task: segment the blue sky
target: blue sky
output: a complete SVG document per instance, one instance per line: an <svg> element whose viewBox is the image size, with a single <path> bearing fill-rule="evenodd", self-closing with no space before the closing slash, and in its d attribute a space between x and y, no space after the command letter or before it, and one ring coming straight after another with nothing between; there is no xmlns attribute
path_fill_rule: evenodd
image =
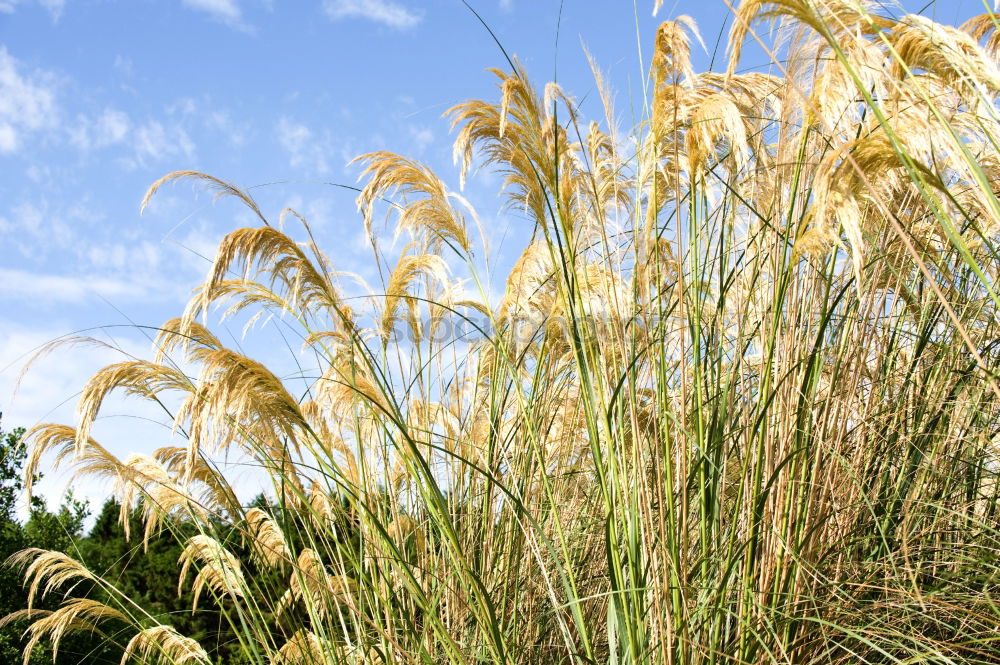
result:
<svg viewBox="0 0 1000 665"><path fill-rule="evenodd" d="M168 171L193 168L250 188L269 216L289 205L308 218L337 267L374 278L352 192L325 183L355 183L359 169L346 163L360 153L386 148L427 162L458 189L445 109L469 98L496 99L494 80L485 70L506 65L502 53L471 11L457 0L0 0L0 308L0 404L4 428L47 421L72 422L75 396L86 377L102 365L122 359L109 350L79 347L54 353L34 366L11 398L19 368L35 347L55 337L84 330L137 355L149 355L143 330L180 313L190 291L205 274L213 246L225 232L254 222L232 202L218 201L186 183L165 188L142 217L138 205L147 186ZM581 103L585 117L603 117L583 48L589 50L615 89L620 126L631 125L630 103L641 98L643 82L640 55L647 60L656 26L661 19L686 12L696 19L711 50L728 11L723 0L665 2L658 18L651 17L652 0L565 0L539 0L469 0L510 52L521 57L537 87L554 78ZM115 452L150 449L169 443L169 432L143 426L157 415L131 402L115 401L94 433ZM500 212L497 177L485 174L471 180L465 193L481 214L501 256L518 248L531 226L515 215ZM983 11L981 0L937 2L926 13L946 23ZM104 488L80 485L77 492L98 502ZM744 63L765 66L764 58L750 50ZM699 52L697 66L706 68L710 56ZM44 491L58 495L62 487L51 484Z"/></svg>

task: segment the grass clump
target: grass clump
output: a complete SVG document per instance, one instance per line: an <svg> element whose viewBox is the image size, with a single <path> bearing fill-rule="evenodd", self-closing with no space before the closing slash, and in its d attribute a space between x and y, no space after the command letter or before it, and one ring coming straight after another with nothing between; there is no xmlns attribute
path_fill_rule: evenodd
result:
<svg viewBox="0 0 1000 665"><path fill-rule="evenodd" d="M304 224L300 243L274 225L245 191L200 173L178 172L162 180L195 177L247 204L263 223L225 236L207 279L182 316L162 326L154 362L132 360L100 370L82 391L80 425L35 427L29 475L45 456L115 482L126 522L134 505L145 511L145 534L185 525L179 582L226 620L247 663L588 663L682 665L729 663L1000 663L998 475L998 231L1000 224L995 18L987 14L954 29L915 15L891 18L868 4L844 0L744 1L733 13L728 72L695 73L689 55L694 23L682 16L657 30L645 116L628 137L584 120L572 99L553 83L536 90L520 66L498 71L498 100L465 102L450 110L463 176L477 163L501 171L510 212L534 228L497 304L488 301L473 210L427 167L385 151L362 156L365 183L357 200L385 279L368 309L356 309ZM24 552L14 562L25 566L33 594L71 592L78 579L103 593L100 605L78 597L29 625L32 640L101 628L136 662L210 663L213 649L154 622L102 576L51 553ZM229 312L280 313L302 338L310 383L302 396L263 364L225 345L199 320L220 302ZM103 398L116 389L156 400L181 395L172 419L185 444L119 461L88 435ZM740 48L764 19L777 22L774 74L739 73ZM257 463L271 483L273 502L245 509L231 485L237 460ZM388 199L388 214L412 241L390 261L374 227ZM615 126L610 93L599 82L609 127ZM480 292L473 298L451 279L457 271Z"/></svg>

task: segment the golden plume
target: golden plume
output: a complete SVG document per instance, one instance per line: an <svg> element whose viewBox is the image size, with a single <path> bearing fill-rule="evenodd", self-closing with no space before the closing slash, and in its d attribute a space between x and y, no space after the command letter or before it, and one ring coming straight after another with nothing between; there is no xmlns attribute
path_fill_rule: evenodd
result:
<svg viewBox="0 0 1000 665"><path fill-rule="evenodd" d="M369 179L357 199L358 208L363 212L366 228L371 235L372 219L375 202L379 199L398 193L405 197L420 196L417 200L408 200L403 204L396 206L399 211L397 234L404 229L420 239L421 248L428 253L439 253L442 244L456 245L467 253L470 247L464 219L448 202L449 194L443 182L425 165L389 152L382 151L363 155L354 160L368 163L361 175Z"/></svg>
<svg viewBox="0 0 1000 665"><path fill-rule="evenodd" d="M124 665L134 657L145 663L160 663L172 665L212 665L209 656L197 641L181 635L172 626L160 625L142 630L132 637L126 647L120 664Z"/></svg>
<svg viewBox="0 0 1000 665"><path fill-rule="evenodd" d="M245 594L246 582L239 560L217 540L205 534L199 534L189 538L178 560L181 565L178 587L178 595L180 595L192 564L198 563L198 571L192 584L193 598L191 612L195 612L202 590L207 587L216 594L241 597Z"/></svg>

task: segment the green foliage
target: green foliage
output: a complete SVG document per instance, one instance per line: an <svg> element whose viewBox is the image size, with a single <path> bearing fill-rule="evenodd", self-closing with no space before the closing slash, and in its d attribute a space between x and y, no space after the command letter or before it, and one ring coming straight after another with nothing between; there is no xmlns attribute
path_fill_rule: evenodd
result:
<svg viewBox="0 0 1000 665"><path fill-rule="evenodd" d="M27 456L27 449L22 440L24 432L24 428L17 428L9 432L4 433L0 428L0 519L7 521L13 520L17 498L23 488L23 482L21 469ZM2 423L2 414L0 414L0 423Z"/></svg>
<svg viewBox="0 0 1000 665"><path fill-rule="evenodd" d="M56 513L49 512L42 497L34 496L30 502L28 520L23 524L17 519L16 510L24 488L22 470L27 454L22 438L25 429L17 428L6 433L0 430L0 561L20 550L31 547L70 552L82 534L84 522L89 514L88 503L74 499L69 493ZM100 642L82 635L77 635L62 644L56 665L68 665L81 662L100 663L108 662L108 647ZM0 571L0 616L25 608L27 598L19 572L4 566ZM23 645L21 634L24 626L12 625L0 628L0 663L16 663L21 661ZM51 653L39 645L30 655L29 665L39 665L52 662ZM50 600L39 604L40 609L51 609L57 606L57 602Z"/></svg>
<svg viewBox="0 0 1000 665"><path fill-rule="evenodd" d="M119 591L145 608L158 622L172 625L184 634L213 644L213 652L219 664L234 665L247 661L241 656L242 648L224 616L210 598L202 600L198 612L191 612L192 594L189 585L178 593L177 566L184 538L197 532L196 526L181 521L170 525L174 530L153 534L145 543L135 536L144 530L140 509L129 510L132 539L127 539L120 518L121 504L109 498L97 514L93 526L84 535L84 525L90 513L88 502L75 499L70 491L56 512L49 511L42 497L32 496L27 521L19 521L15 512L24 488L22 472L27 452L22 440L24 429L19 428L5 433L0 429L0 561L25 548L38 548L69 553L106 578L114 581ZM81 633L65 638L60 644L55 665L119 663L122 655L121 640L104 641ZM0 617L19 610L28 604L20 572L5 566L0 569ZM22 659L24 623L0 627L0 664L19 663ZM28 665L45 665L53 662L49 645L44 640L29 656ZM238 541L238 534L220 521L217 525L223 540ZM35 605L41 609L55 609L61 600L57 595ZM92 598L108 601L107 595L98 589L91 589ZM271 508L262 494L253 501L254 506Z"/></svg>
<svg viewBox="0 0 1000 665"><path fill-rule="evenodd" d="M209 600L202 600L197 612L191 612L192 595L189 585L178 592L177 567L185 536L196 533L195 527L182 521L170 525L174 529L152 535L145 544L141 539L143 524L140 510L130 510L132 539L126 539L124 528L120 521L121 504L110 498L102 507L89 533L76 541L77 556L89 569L114 582L118 591L142 606L159 623L173 626L184 635L208 642L213 639L218 662L235 665L240 662L238 645L218 607ZM98 593L94 598L107 601L106 595ZM218 528L226 530L221 523Z"/></svg>

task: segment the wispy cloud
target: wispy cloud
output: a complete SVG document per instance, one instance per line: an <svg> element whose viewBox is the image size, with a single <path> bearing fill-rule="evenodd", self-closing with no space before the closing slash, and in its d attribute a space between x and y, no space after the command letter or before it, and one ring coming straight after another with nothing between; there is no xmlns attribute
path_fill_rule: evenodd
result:
<svg viewBox="0 0 1000 665"><path fill-rule="evenodd" d="M121 143L125 140L131 128L131 123L128 115L121 111L113 108L106 108L100 115L94 118L79 116L74 127L69 128L70 141L78 148L85 151L95 148L101 148Z"/></svg>
<svg viewBox="0 0 1000 665"><path fill-rule="evenodd" d="M97 296L113 300L138 300L148 296L148 289L129 279L118 279L93 275L76 275L70 276L40 273L16 269L0 269L0 300L9 301L23 301L57 303L80 303Z"/></svg>
<svg viewBox="0 0 1000 665"><path fill-rule="evenodd" d="M36 0L36 4L48 11L53 21L58 21L65 7L65 0ZM0 0L0 13L13 13L19 4L31 4L30 0L26 3L21 0Z"/></svg>
<svg viewBox="0 0 1000 665"><path fill-rule="evenodd" d="M188 7L196 10L205 12L217 20L231 27L249 31L249 27L244 23L241 10L237 0L182 0L182 4Z"/></svg>
<svg viewBox="0 0 1000 665"><path fill-rule="evenodd" d="M115 56L114 65L115 69L124 75L130 77L134 75L134 64L131 58L119 54Z"/></svg>
<svg viewBox="0 0 1000 665"><path fill-rule="evenodd" d="M178 117L185 126L190 127L194 123L200 123L202 131L207 130L214 136L225 138L234 147L242 146L246 142L248 135L252 130L251 124L245 120L235 117L230 110L216 106L213 100L207 95L200 98L186 97L180 99L166 107L168 114L173 117Z"/></svg>
<svg viewBox="0 0 1000 665"><path fill-rule="evenodd" d="M73 247L78 239L73 226L83 221L78 210L69 211L65 210L53 211L47 199L43 198L36 202L24 201L14 206L0 217L0 242L9 250L15 250L23 257L32 261L42 260L52 253L64 251Z"/></svg>
<svg viewBox="0 0 1000 665"><path fill-rule="evenodd" d="M410 135L417 147L418 152L422 152L434 142L434 134L428 127L419 127L411 124L408 128Z"/></svg>
<svg viewBox="0 0 1000 665"><path fill-rule="evenodd" d="M137 165L145 164L148 160L156 161L172 157L182 156L189 161L194 157L195 147L193 142L184 128L178 125L166 126L157 120L152 120L137 128L133 134L133 142Z"/></svg>
<svg viewBox="0 0 1000 665"><path fill-rule="evenodd" d="M43 72L25 73L21 64L0 45L0 153L14 153L23 145L23 135L55 125L57 116L55 88L50 75Z"/></svg>
<svg viewBox="0 0 1000 665"><path fill-rule="evenodd" d="M334 20L345 18L363 18L378 22L396 29L408 29L417 25L422 18L421 14L414 12L399 4L390 0L324 0L324 10L329 17Z"/></svg>
<svg viewBox="0 0 1000 665"><path fill-rule="evenodd" d="M304 168L313 170L319 174L327 174L330 169L323 146L319 140L307 126L284 117L279 120L276 128L278 143L288 152L290 165L294 168Z"/></svg>
<svg viewBox="0 0 1000 665"><path fill-rule="evenodd" d="M59 19L65 6L65 0L39 0L39 4L47 10L48 10L54 21Z"/></svg>

